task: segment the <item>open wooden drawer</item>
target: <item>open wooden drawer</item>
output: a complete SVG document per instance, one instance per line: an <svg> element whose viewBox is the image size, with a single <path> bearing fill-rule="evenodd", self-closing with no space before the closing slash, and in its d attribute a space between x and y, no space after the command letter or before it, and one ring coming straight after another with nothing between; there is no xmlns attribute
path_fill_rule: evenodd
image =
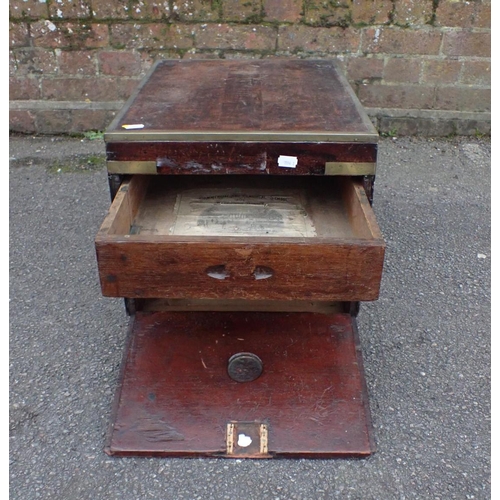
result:
<svg viewBox="0 0 500 500"><path fill-rule="evenodd" d="M240 176L160 176L136 175L125 181L120 188L96 238L96 248L102 291L105 296L136 298L351 301L365 301L378 299L385 245L361 182L352 177L289 177L285 178Z"/></svg>

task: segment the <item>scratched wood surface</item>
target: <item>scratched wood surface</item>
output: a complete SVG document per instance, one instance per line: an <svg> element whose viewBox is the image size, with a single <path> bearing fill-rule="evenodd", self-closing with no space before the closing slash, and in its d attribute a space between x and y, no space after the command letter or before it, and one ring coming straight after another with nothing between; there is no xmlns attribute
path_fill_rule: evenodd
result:
<svg viewBox="0 0 500 500"><path fill-rule="evenodd" d="M342 456L365 456L374 451L370 416L355 319L347 314L215 312L157 312L136 314L132 321L130 340L124 360L106 452L113 455L180 456L224 456L226 451L225 432L227 423L256 421L267 424L269 429L269 452L271 456L323 457ZM253 382L237 383L227 375L227 360L237 352L252 352L261 358L264 367L262 375Z"/></svg>
<svg viewBox="0 0 500 500"><path fill-rule="evenodd" d="M146 203L149 182L156 194L157 187L171 188L175 194L178 186L203 185L201 177L176 178L162 184L156 177L134 176L119 191L96 238L96 250L102 291L105 296L136 298L280 300L346 301L375 300L379 292L385 246L361 182L350 179L286 178L287 182L277 181L281 194L288 184L293 193L298 186L306 192L304 211L314 232L296 237L267 234L265 225L257 236L238 236L238 230L228 236L173 234L168 230L176 221L176 197L160 196L158 202ZM218 177L216 183L220 188L228 182L245 185L245 178ZM251 178L263 183L271 179Z"/></svg>
<svg viewBox="0 0 500 500"><path fill-rule="evenodd" d="M107 161L156 161L157 173L170 175L187 174L191 175L204 174L221 175L230 174L295 175L325 175L325 162L373 163L377 162L377 144L337 143L313 143L291 142L286 143L266 142L211 142L203 141L169 142L120 141L106 143ZM278 158L283 155L297 157L299 161L295 168L283 168L278 166Z"/></svg>
<svg viewBox="0 0 500 500"><path fill-rule="evenodd" d="M257 61L160 61L146 77L105 133L107 159L111 161L155 161L160 174L235 174L324 175L326 162L377 162L377 133L347 81L332 61L274 59ZM277 167L279 155L294 156L300 159L295 169ZM143 127L137 130L125 130L122 126L131 124Z"/></svg>
<svg viewBox="0 0 500 500"><path fill-rule="evenodd" d="M150 130L161 131L202 131L229 132L240 131L323 132L361 134L374 134L373 126L360 107L348 83L339 72L334 61L316 60L269 59L256 61L216 60L181 61L175 60L161 61L141 85L140 89L116 122L111 125L107 132L123 131L122 124L143 124L140 134Z"/></svg>

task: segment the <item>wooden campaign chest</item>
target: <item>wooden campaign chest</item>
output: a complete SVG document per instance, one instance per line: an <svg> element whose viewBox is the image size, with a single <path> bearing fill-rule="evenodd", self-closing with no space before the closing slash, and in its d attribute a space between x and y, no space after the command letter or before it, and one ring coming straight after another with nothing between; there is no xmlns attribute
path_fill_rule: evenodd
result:
<svg viewBox="0 0 500 500"><path fill-rule="evenodd" d="M356 322L359 302L378 299L385 246L371 206L377 156L377 133L349 85L332 61L274 59L253 61L160 61L155 65L105 133L107 161L112 204L95 241L102 292L107 297L124 297L131 324L106 450L111 455L260 457L289 456L311 457L364 456L373 452L374 446Z"/></svg>

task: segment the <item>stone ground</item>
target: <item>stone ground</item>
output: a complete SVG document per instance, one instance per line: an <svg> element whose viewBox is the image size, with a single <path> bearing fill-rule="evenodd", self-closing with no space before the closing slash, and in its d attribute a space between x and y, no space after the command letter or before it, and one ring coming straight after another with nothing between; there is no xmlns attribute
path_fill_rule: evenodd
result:
<svg viewBox="0 0 500 500"><path fill-rule="evenodd" d="M103 140L54 137L10 137L10 499L132 500L141 499L337 499L410 500L490 499L490 161L490 140L458 137L446 139L385 138L381 140L374 209L387 244L385 267L379 301L362 304L358 319L377 448L375 455L362 460L269 460L111 458L102 452L128 324L122 300L101 297L92 241L109 206Z"/></svg>

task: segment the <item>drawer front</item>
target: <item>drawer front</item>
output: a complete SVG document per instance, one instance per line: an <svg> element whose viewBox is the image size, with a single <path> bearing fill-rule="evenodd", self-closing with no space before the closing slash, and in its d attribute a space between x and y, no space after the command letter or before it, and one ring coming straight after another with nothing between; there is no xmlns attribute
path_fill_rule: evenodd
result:
<svg viewBox="0 0 500 500"><path fill-rule="evenodd" d="M383 263L384 247L375 244L302 244L263 243L259 244L166 242L136 241L99 241L96 248L103 294L107 296L137 298L204 298L296 300L343 300L347 301L374 300L378 298Z"/></svg>
<svg viewBox="0 0 500 500"><path fill-rule="evenodd" d="M378 299L383 264L385 245L361 183L350 179L287 179L265 179L248 189L245 179L226 178L210 187L208 179L183 178L158 180L157 176L132 176L119 190L96 238L96 251L102 289L104 296L138 298L347 301L365 301ZM264 190L273 182L278 185L269 192ZM205 233L207 223L212 232ZM224 228L223 235L216 232Z"/></svg>

